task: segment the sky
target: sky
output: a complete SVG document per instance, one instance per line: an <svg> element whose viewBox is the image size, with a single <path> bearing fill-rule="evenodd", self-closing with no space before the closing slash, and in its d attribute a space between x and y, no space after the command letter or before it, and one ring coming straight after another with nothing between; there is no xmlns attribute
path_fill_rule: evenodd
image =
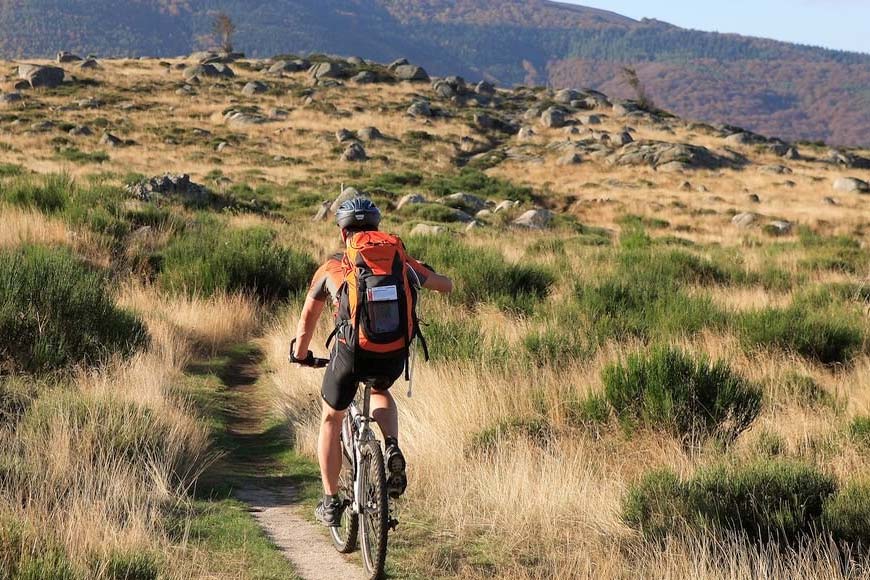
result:
<svg viewBox="0 0 870 580"><path fill-rule="evenodd" d="M656 18L684 28L749 35L838 49L870 53L870 0L662 0L657 2L648 0L561 0L566 2L609 10L633 18Z"/></svg>

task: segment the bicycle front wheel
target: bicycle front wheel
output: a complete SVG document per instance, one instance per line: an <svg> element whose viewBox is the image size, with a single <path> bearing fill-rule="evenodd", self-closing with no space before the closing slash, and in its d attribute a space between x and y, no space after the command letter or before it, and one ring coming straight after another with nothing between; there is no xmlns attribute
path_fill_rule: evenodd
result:
<svg viewBox="0 0 870 580"><path fill-rule="evenodd" d="M387 551L387 544L389 509L384 461L381 447L377 441L368 441L361 450L362 459L360 470L363 494L360 532L360 540L365 569L371 579L383 578Z"/></svg>

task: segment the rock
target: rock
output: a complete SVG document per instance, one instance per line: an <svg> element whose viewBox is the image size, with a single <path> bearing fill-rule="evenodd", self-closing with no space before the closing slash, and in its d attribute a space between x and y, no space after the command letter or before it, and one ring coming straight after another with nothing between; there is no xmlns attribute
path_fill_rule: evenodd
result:
<svg viewBox="0 0 870 580"><path fill-rule="evenodd" d="M401 198L396 207L397 210L401 210L403 208L408 205L413 205L427 202L424 196L420 194L407 194Z"/></svg>
<svg viewBox="0 0 870 580"><path fill-rule="evenodd" d="M360 84L369 84L377 82L377 75L371 71L365 70L361 71L351 78L351 81Z"/></svg>
<svg viewBox="0 0 870 580"><path fill-rule="evenodd" d="M478 219L485 219L493 215L493 211L489 209L482 209L475 214L475 218ZM476 222L472 222L470 223L474 223Z"/></svg>
<svg viewBox="0 0 870 580"><path fill-rule="evenodd" d="M571 102L579 99L585 95L575 90L571 89L561 89L554 94L553 99L555 102L566 105L570 105Z"/></svg>
<svg viewBox="0 0 870 580"><path fill-rule="evenodd" d="M64 81L65 73L62 68L51 66L44 66L28 64L23 64L18 67L18 77L27 81L31 88L54 88L60 85Z"/></svg>
<svg viewBox="0 0 870 580"><path fill-rule="evenodd" d="M223 78L231 78L235 77L235 73L230 67L225 64L221 63L213 63L210 65L215 72L215 76ZM203 66L209 66L208 64Z"/></svg>
<svg viewBox="0 0 870 580"><path fill-rule="evenodd" d="M648 165L660 171L670 171L696 169L714 169L733 166L734 161L713 153L704 147L682 143L676 143L652 141L635 141L622 147L610 156L609 161L612 165L623 166L631 166Z"/></svg>
<svg viewBox="0 0 870 580"><path fill-rule="evenodd" d="M344 143L357 140L357 136L351 131L343 128L338 130L335 134L336 140L340 143Z"/></svg>
<svg viewBox="0 0 870 580"><path fill-rule="evenodd" d="M192 86L186 84L181 87L175 91L175 94L181 96L190 96L195 94L195 91Z"/></svg>
<svg viewBox="0 0 870 580"><path fill-rule="evenodd" d="M203 186L190 181L190 176L186 174L167 174L162 176L157 176L126 186L126 190L129 195L141 201L148 202L157 201L167 196L179 197L184 200L200 204L210 199L212 195L210 191Z"/></svg>
<svg viewBox="0 0 870 580"><path fill-rule="evenodd" d="M81 57L69 52L65 51L61 51L57 53L56 59L58 63L67 63L80 61L84 60Z"/></svg>
<svg viewBox="0 0 870 580"><path fill-rule="evenodd" d="M445 233L445 229L441 226L425 224L420 223L414 226L409 234L412 236L425 236L440 235Z"/></svg>
<svg viewBox="0 0 870 580"><path fill-rule="evenodd" d="M583 124L588 125L597 125L601 124L601 118L597 115L586 115L588 116L581 117L580 120Z"/></svg>
<svg viewBox="0 0 870 580"><path fill-rule="evenodd" d="M83 125L79 125L69 130L68 134L72 136L91 136L93 133L89 126Z"/></svg>
<svg viewBox="0 0 870 580"><path fill-rule="evenodd" d="M361 144L357 142L352 142L345 149L341 157L342 161L357 162L365 161L367 157L365 150Z"/></svg>
<svg viewBox="0 0 870 580"><path fill-rule="evenodd" d="M544 229L549 225L553 218L553 213L546 209L531 209L522 214L521 216L512 222L514 226L532 229Z"/></svg>
<svg viewBox="0 0 870 580"><path fill-rule="evenodd" d="M744 213L739 213L734 216L731 221L732 224L740 228L747 228L753 225L758 219L758 215L754 213L748 212L742 212Z"/></svg>
<svg viewBox="0 0 870 580"><path fill-rule="evenodd" d="M775 175L793 174L793 171L789 168L782 165L764 165L759 168L759 172Z"/></svg>
<svg viewBox="0 0 870 580"><path fill-rule="evenodd" d="M680 190L685 191L691 191L693 187L690 181L684 181L680 186Z"/></svg>
<svg viewBox="0 0 870 580"><path fill-rule="evenodd" d="M345 201L359 197L364 197L360 191L352 187L345 187L342 191L331 204L329 208L329 213L334 214Z"/></svg>
<svg viewBox="0 0 870 580"><path fill-rule="evenodd" d="M824 203L828 204L829 205L835 206L839 205L839 203L836 199L832 197L827 196L823 198Z"/></svg>
<svg viewBox="0 0 870 580"><path fill-rule="evenodd" d="M279 75L281 74L298 72L309 68L303 61L294 61L278 60L269 67L267 71L270 74L275 74Z"/></svg>
<svg viewBox="0 0 870 580"><path fill-rule="evenodd" d="M829 162L843 167L857 169L870 169L870 159L865 158L857 155L832 149L828 155L828 160Z"/></svg>
<svg viewBox="0 0 870 580"><path fill-rule="evenodd" d="M849 177L842 177L837 179L833 183L833 190L842 193L865 193L870 192L870 184L860 179Z"/></svg>
<svg viewBox="0 0 870 580"><path fill-rule="evenodd" d="M738 132L740 133L735 133L725 138L725 142L730 145L740 146L752 144L753 140L748 133L744 132Z"/></svg>
<svg viewBox="0 0 870 580"><path fill-rule="evenodd" d="M781 156L790 160L800 160L801 158L800 154L797 148L793 147L789 147L785 153Z"/></svg>
<svg viewBox="0 0 870 580"><path fill-rule="evenodd" d="M102 145L114 148L123 146L125 144L123 140L112 134L108 132L104 133L99 142L100 145Z"/></svg>
<svg viewBox="0 0 870 580"><path fill-rule="evenodd" d="M328 218L330 214L330 210L332 202L324 201L318 209L315 215L312 219L312 221L324 221Z"/></svg>
<svg viewBox="0 0 870 580"><path fill-rule="evenodd" d="M636 104L628 102L614 102L611 107L611 111L613 115L619 117L626 116L639 110L639 108Z"/></svg>
<svg viewBox="0 0 870 580"><path fill-rule="evenodd" d="M354 66L360 66L365 64L365 60L358 56L351 56L346 59L347 63Z"/></svg>
<svg viewBox="0 0 870 580"><path fill-rule="evenodd" d="M582 163L582 157L578 153L574 152L570 152L561 157L557 161L557 165L574 165Z"/></svg>
<svg viewBox="0 0 870 580"><path fill-rule="evenodd" d="M328 61L313 65L309 70L310 76L317 80L322 79L340 79L348 76L347 68L341 63Z"/></svg>
<svg viewBox="0 0 870 580"><path fill-rule="evenodd" d="M232 107L224 111L223 116L225 122L238 125L255 125L265 123L268 119L261 113L257 107Z"/></svg>
<svg viewBox="0 0 870 580"><path fill-rule="evenodd" d="M486 201L479 197L463 192L458 192L444 197L438 200L441 203L450 207L457 208L469 213L473 214L487 207Z"/></svg>
<svg viewBox="0 0 870 580"><path fill-rule="evenodd" d="M11 92L0 95L0 103L7 104L12 104L17 103L23 100L22 95L18 92Z"/></svg>
<svg viewBox="0 0 870 580"><path fill-rule="evenodd" d="M399 80L408 81L423 81L428 82L430 78L426 71L420 66L408 64L403 64L395 67L392 71Z"/></svg>
<svg viewBox="0 0 870 580"><path fill-rule="evenodd" d="M217 63L208 63L190 66L184 69L182 75L189 81L193 79L214 78L233 78L235 75L231 68L223 64Z"/></svg>
<svg viewBox="0 0 870 580"><path fill-rule="evenodd" d="M25 80L19 80L13 84L13 87L14 91L20 91L29 89L31 87L29 82Z"/></svg>
<svg viewBox="0 0 870 580"><path fill-rule="evenodd" d="M433 85L433 90L437 97L444 99L450 99L457 96L457 92L455 88L449 83L443 80L437 80Z"/></svg>
<svg viewBox="0 0 870 580"><path fill-rule="evenodd" d="M261 94L267 92L269 87L264 83L260 81L251 81L244 86L241 93L247 96L252 96L257 94Z"/></svg>
<svg viewBox="0 0 870 580"><path fill-rule="evenodd" d="M215 148L216 152L222 152L228 147L228 143L224 141L220 141Z"/></svg>
<svg viewBox="0 0 870 580"><path fill-rule="evenodd" d="M432 117L432 111L429 102L424 100L418 100L413 103L407 110L407 114L413 117Z"/></svg>
<svg viewBox="0 0 870 580"><path fill-rule="evenodd" d="M748 201L751 203L760 203L760 198L758 194L753 193L748 195Z"/></svg>
<svg viewBox="0 0 870 580"><path fill-rule="evenodd" d="M480 227L481 223L476 220L470 222L465 226L464 230L465 232L469 232Z"/></svg>
<svg viewBox="0 0 870 580"><path fill-rule="evenodd" d="M487 97L492 97L495 93L495 86L491 83L487 81L479 81L475 87L475 93L482 96Z"/></svg>
<svg viewBox="0 0 870 580"><path fill-rule="evenodd" d="M518 140L528 140L532 139L536 135L534 131L531 127L521 127L518 133Z"/></svg>
<svg viewBox="0 0 870 580"><path fill-rule="evenodd" d="M615 141L618 146L623 146L628 144L634 142L634 140L630 133L625 130L617 135Z"/></svg>
<svg viewBox="0 0 870 580"><path fill-rule="evenodd" d="M93 97L89 97L87 98L78 100L75 104L78 108L83 109L97 109L103 107L105 103L102 101Z"/></svg>
<svg viewBox="0 0 870 580"><path fill-rule="evenodd" d="M510 210L518 206L520 202L511 200L504 200L495 206L492 213L497 213L503 211Z"/></svg>
<svg viewBox="0 0 870 580"><path fill-rule="evenodd" d="M36 122L30 126L30 130L34 132L45 132L50 131L56 127L55 123L49 120L42 121Z"/></svg>
<svg viewBox="0 0 870 580"><path fill-rule="evenodd" d="M551 107L541 113L541 124L549 128L561 128L566 124L565 113L561 108Z"/></svg>
<svg viewBox="0 0 870 580"><path fill-rule="evenodd" d="M405 58L400 58L393 61L387 65L388 70L393 71L398 67L404 65L408 65L409 61Z"/></svg>
<svg viewBox="0 0 870 580"><path fill-rule="evenodd" d="M79 69L84 70L96 69L100 66L97 60L89 58L77 64Z"/></svg>
<svg viewBox="0 0 870 580"><path fill-rule="evenodd" d="M373 141L383 139L382 133L375 127L371 126L362 128L359 132L359 138L365 141Z"/></svg>
<svg viewBox="0 0 870 580"><path fill-rule="evenodd" d="M793 230L793 224L787 221L781 220L776 220L767 224L764 228L765 232L771 235L779 236L788 235Z"/></svg>

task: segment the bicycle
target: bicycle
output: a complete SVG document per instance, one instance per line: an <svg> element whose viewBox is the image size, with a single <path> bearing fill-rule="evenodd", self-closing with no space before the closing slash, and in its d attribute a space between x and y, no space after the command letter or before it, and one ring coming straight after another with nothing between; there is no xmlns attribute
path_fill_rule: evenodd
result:
<svg viewBox="0 0 870 580"><path fill-rule="evenodd" d="M332 542L338 553L349 554L361 546L364 568L371 579L383 578L387 553L388 533L396 528L399 522L392 514L392 507L388 493L385 463L381 444L369 425L375 420L370 415L370 398L374 379L364 382L360 408L355 400L349 406L341 427L342 467L339 480L339 492L344 498L344 510L340 526L330 528ZM313 368L323 368L329 364L329 359L311 357L307 360L295 359L291 343L291 361L301 363Z"/></svg>

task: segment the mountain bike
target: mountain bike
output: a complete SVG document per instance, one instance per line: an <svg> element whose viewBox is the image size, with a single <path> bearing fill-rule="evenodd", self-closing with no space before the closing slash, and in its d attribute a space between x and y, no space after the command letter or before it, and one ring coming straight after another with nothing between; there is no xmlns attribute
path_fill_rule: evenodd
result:
<svg viewBox="0 0 870 580"><path fill-rule="evenodd" d="M349 406L341 427L342 467L339 480L339 492L345 504L340 526L329 528L334 546L339 553L350 554L360 547L366 573L373 579L383 578L386 560L388 535L399 523L392 513L392 507L388 493L386 471L382 445L371 428L370 400L373 381L363 381L362 395ZM328 365L329 359L313 358L306 361L306 366L322 368Z"/></svg>

